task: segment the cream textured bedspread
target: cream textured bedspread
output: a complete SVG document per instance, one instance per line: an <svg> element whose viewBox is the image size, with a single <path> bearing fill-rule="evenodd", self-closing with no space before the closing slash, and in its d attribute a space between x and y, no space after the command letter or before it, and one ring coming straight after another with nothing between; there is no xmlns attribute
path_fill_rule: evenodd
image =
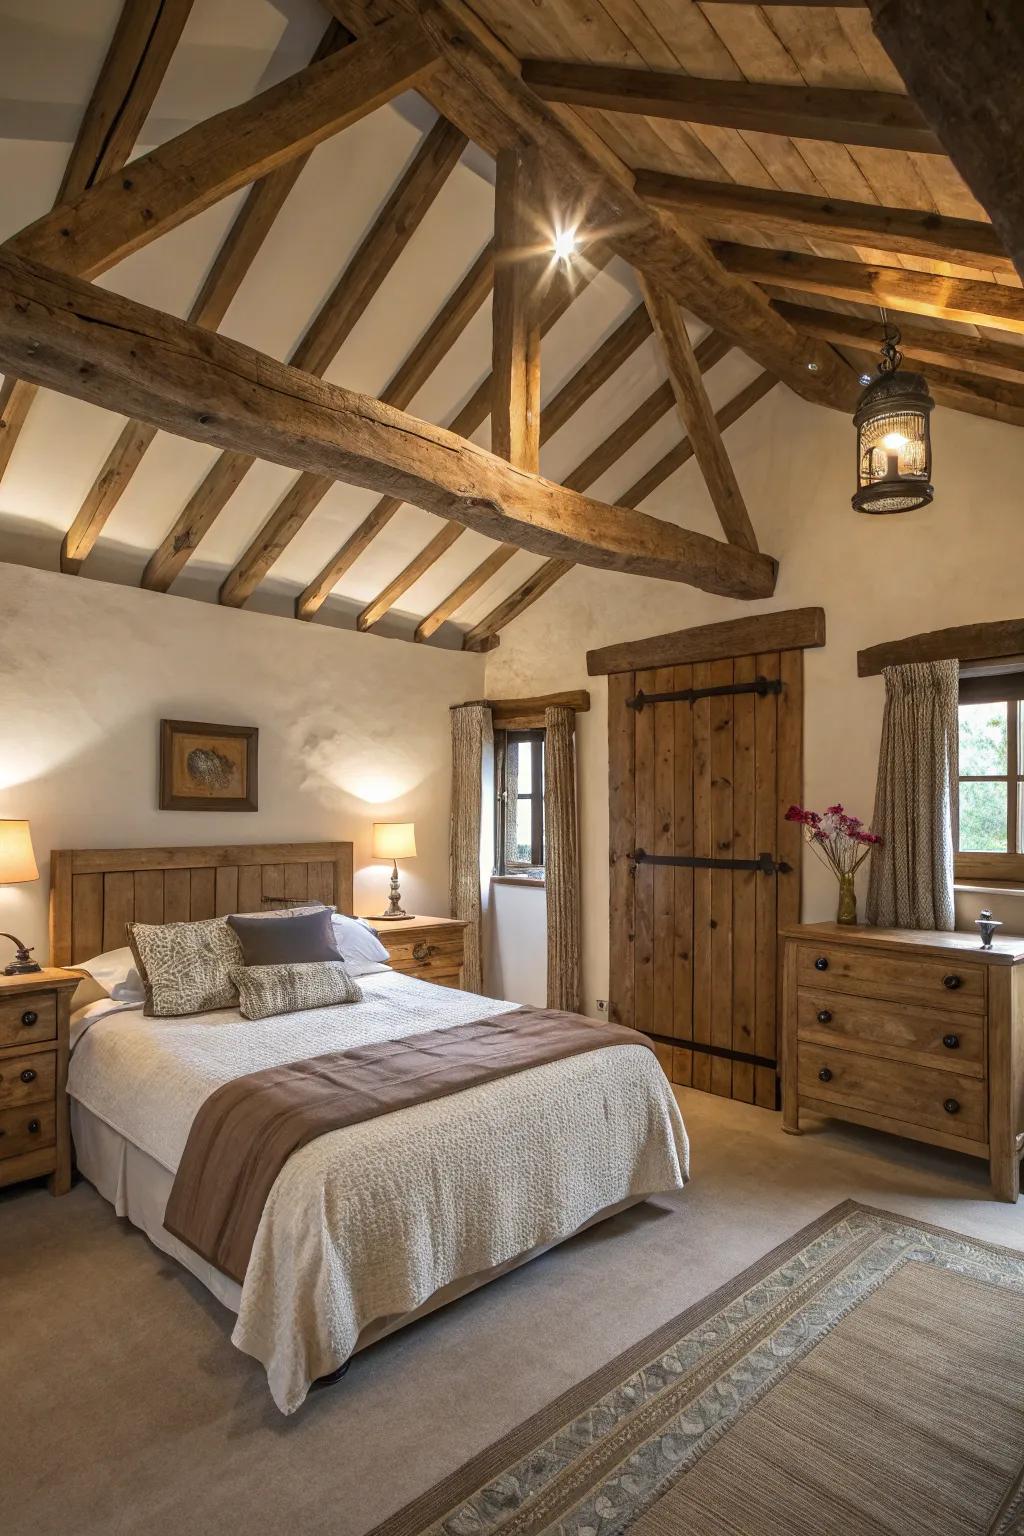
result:
<svg viewBox="0 0 1024 1536"><path fill-rule="evenodd" d="M684 1186L688 1170L687 1140L678 1107L651 1050L621 1046L560 1061L322 1136L291 1157L270 1192L243 1287L233 1343L263 1363L274 1400L285 1414L301 1406L311 1381L338 1368L352 1352L361 1329L374 1321L411 1312L442 1287L569 1236L595 1213L621 1201ZM484 1018L517 1006L429 984L383 969L360 977L363 1003L248 1021L231 1009L187 1019L146 1019L135 1007L105 1014L100 1006L74 1048L69 1075L70 1096L174 1173L198 1107L215 1088L237 1076L325 1052Z"/></svg>

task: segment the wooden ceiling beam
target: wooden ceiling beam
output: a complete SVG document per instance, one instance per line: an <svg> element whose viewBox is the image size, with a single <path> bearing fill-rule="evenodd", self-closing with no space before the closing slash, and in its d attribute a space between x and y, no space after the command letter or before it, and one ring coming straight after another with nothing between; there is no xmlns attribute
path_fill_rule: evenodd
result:
<svg viewBox="0 0 1024 1536"><path fill-rule="evenodd" d="M1014 270L994 226L983 222L947 217L930 210L902 209L722 182L697 180L643 169L637 175L637 192L655 205L675 212L711 235L736 219L748 222L767 234L827 240L1002 272Z"/></svg>
<svg viewBox="0 0 1024 1536"><path fill-rule="evenodd" d="M290 365L319 377L331 365L352 330L417 229L459 159L466 142L462 133L440 118L426 136L368 232L291 354ZM141 585L151 590L167 591L257 459L253 455L245 465L236 454L224 454L213 465L146 566Z"/></svg>
<svg viewBox="0 0 1024 1536"><path fill-rule="evenodd" d="M723 530L729 543L757 552L758 544L735 473L723 444L711 405L701 379L701 372L679 308L673 299L640 277L641 290L665 359L680 421L692 443L700 468Z"/></svg>
<svg viewBox="0 0 1024 1536"><path fill-rule="evenodd" d="M940 142L914 102L904 95L867 90L767 84L701 78L680 73L567 61L528 59L522 63L522 80L546 102L792 137L911 152L942 153Z"/></svg>
<svg viewBox="0 0 1024 1536"><path fill-rule="evenodd" d="M462 650L473 652L487 652L499 645L499 632L548 591L556 582L573 569L574 563L563 559L548 559L490 613L464 635Z"/></svg>
<svg viewBox="0 0 1024 1536"><path fill-rule="evenodd" d="M850 261L838 261L802 254L731 244L717 247L724 265L731 271L774 289L786 289L820 294L849 301L1024 333L1024 289L999 283L934 276L898 267L891 268Z"/></svg>
<svg viewBox="0 0 1024 1536"><path fill-rule="evenodd" d="M538 222L540 216L539 177L535 151L518 148L500 150L496 162L494 231L495 235L495 276L492 306L492 352L491 451L529 473L539 473L540 423L540 312L545 278L550 269L550 254L539 250Z"/></svg>
<svg viewBox="0 0 1024 1536"><path fill-rule="evenodd" d="M580 212L584 232L603 233L618 255L668 291L701 320L726 332L732 341L808 399L852 411L858 394L856 382L830 348L797 335L774 312L755 286L727 275L703 238L636 194L633 173L577 112L544 101L522 80L520 62L462 0L396 0L405 13L426 29L446 61L444 67L417 88L490 153L522 143L538 148L543 159L546 191L554 206ZM352 26L361 12L372 26L376 8L362 0L326 0L331 10Z"/></svg>
<svg viewBox="0 0 1024 1536"><path fill-rule="evenodd" d="M192 8L193 0L125 0L113 37L80 124L54 205L75 197L102 178L120 169L131 153ZM8 375L0 386L0 479L5 472L37 392L32 385Z"/></svg>
<svg viewBox="0 0 1024 1536"><path fill-rule="evenodd" d="M464 523L498 542L513 542L544 556L679 581L724 595L757 598L774 591L777 569L775 561L637 512L610 506L514 468L474 444L369 397L317 379L253 349L144 306L95 285L54 272L0 251L0 368L108 409L117 409L185 437L398 496L440 516Z"/></svg>
<svg viewBox="0 0 1024 1536"><path fill-rule="evenodd" d="M595 350L542 410L540 416L540 445L554 435L651 333L650 320L642 303ZM361 613L357 622L359 629L368 629L378 622L465 530L459 525L448 525L456 531L447 541L439 533L426 548L433 552L429 561L423 558L427 551L420 551ZM472 595L516 553L516 545L502 545L479 566L417 627L416 638L427 638L459 606Z"/></svg>
<svg viewBox="0 0 1024 1536"><path fill-rule="evenodd" d="M245 185L301 155L425 79L438 63L437 47L402 16L375 29L371 35L311 65L251 99L185 131L156 150L133 161L129 173L111 175L59 206L8 240L5 250L70 275L95 277L129 255Z"/></svg>
<svg viewBox="0 0 1024 1536"><path fill-rule="evenodd" d="M301 619L312 619L339 580L402 506L404 502L385 496L296 600L296 616ZM585 271L581 274L561 273L545 303L541 323L542 338L561 317L575 297L582 292L611 259L610 247L600 244L591 250ZM448 430L462 437L469 437L480 428L490 413L493 375L488 373L466 403L448 425Z"/></svg>
<svg viewBox="0 0 1024 1536"><path fill-rule="evenodd" d="M927 363L1015 383L1024 383L1024 347L1010 342L998 342L959 332L920 325L912 318L891 311L888 318L899 327L901 335L900 349L908 360ZM832 344L877 352L881 341L881 325L878 319L778 301L776 306L792 325Z"/></svg>
<svg viewBox="0 0 1024 1536"><path fill-rule="evenodd" d="M187 317L194 324L217 330L308 159L308 155L296 158L261 179L249 191L209 269ZM99 538L106 523L128 487L157 430L149 424L129 420L112 449L63 540L60 555L61 571L77 574ZM336 20L331 20L312 58L314 63L352 41L352 35Z"/></svg>
<svg viewBox="0 0 1024 1536"><path fill-rule="evenodd" d="M1024 279L1024 192L1020 172L1020 149L1024 126L1021 81L1024 77L1024 31L1019 0L988 0L981 6L974 0L868 0L875 32L925 116L931 121L958 171L992 219L1019 274Z"/></svg>

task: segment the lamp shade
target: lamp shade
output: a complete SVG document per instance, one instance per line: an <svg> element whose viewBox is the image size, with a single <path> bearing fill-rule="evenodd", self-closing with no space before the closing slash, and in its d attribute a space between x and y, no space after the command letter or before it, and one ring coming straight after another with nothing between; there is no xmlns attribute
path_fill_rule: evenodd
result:
<svg viewBox="0 0 1024 1536"><path fill-rule="evenodd" d="M415 832L414 823L396 823L374 822L372 844L373 858L393 860L416 856Z"/></svg>
<svg viewBox="0 0 1024 1536"><path fill-rule="evenodd" d="M38 879L39 875L31 840L29 821L0 819L0 884L22 883Z"/></svg>

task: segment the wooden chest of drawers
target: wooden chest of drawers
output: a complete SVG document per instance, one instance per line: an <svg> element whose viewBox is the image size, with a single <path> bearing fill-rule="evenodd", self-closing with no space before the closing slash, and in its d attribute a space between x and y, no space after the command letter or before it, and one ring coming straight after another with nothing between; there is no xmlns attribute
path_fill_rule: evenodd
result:
<svg viewBox="0 0 1024 1536"><path fill-rule="evenodd" d="M389 922L370 919L389 953L389 962L394 969L440 985L461 988L463 983L465 923L456 919L416 916Z"/></svg>
<svg viewBox="0 0 1024 1536"><path fill-rule="evenodd" d="M71 1181L71 1150L66 1090L70 996L82 978L61 970L46 970L30 976L0 977L0 1186L47 1174L53 1195L66 1194Z"/></svg>
<svg viewBox="0 0 1024 1536"><path fill-rule="evenodd" d="M1020 1160L1024 1139L1024 941L1006 940L983 952L976 936L813 924L785 929L782 1095L784 1129L798 1134L800 1110L847 1120L987 1158L995 1196L1012 1202L1018 1198Z"/></svg>

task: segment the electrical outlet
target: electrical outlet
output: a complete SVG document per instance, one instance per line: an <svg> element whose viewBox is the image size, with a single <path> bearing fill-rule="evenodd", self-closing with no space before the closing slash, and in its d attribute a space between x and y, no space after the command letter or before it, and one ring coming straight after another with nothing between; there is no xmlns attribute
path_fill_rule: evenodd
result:
<svg viewBox="0 0 1024 1536"><path fill-rule="evenodd" d="M608 1003L606 999L596 999L596 1007L598 1012L606 1014L608 1010Z"/></svg>

